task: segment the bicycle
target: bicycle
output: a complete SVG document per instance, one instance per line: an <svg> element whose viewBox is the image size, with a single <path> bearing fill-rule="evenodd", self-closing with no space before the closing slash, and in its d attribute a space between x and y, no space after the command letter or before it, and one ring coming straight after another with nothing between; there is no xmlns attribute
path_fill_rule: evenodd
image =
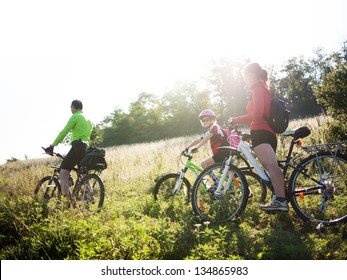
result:
<svg viewBox="0 0 347 280"><path fill-rule="evenodd" d="M341 152L347 141L343 142L316 145L304 147L300 145L300 139L309 136L311 132L306 126L281 133L284 137L292 137L287 155L284 160L278 161L286 180L286 198L290 203L296 214L305 222L312 221L319 222L319 226L332 225L347 221L347 156ZM218 223L226 222L242 213L248 201L248 184L242 181L241 170L235 169L229 157L225 162L212 165L201 172L194 184L192 195L192 205L195 213L203 219ZM266 188L275 193L267 172L262 169L252 153L252 147L242 139L239 144L238 149L247 159L252 167L252 176L261 182L262 194L266 196ZM211 172L217 174L219 182L212 191L207 192L205 186L200 182L209 180ZM301 147L303 151L309 153L306 157L302 154L293 157L293 151L295 146ZM240 178L241 185L233 184L233 177ZM288 175L289 168L294 170ZM234 194L236 189L239 195Z"/></svg>
<svg viewBox="0 0 347 280"><path fill-rule="evenodd" d="M202 170L202 167L192 162L193 155L192 151L186 150L180 153L178 161L182 163L182 156L186 157L187 159L182 169L175 173L169 173L161 177L156 183L154 189L154 200L165 200L169 199L174 196L181 195L186 197L187 202L190 202L191 184L186 175L187 171L189 170L197 177ZM243 164L244 167L250 169L250 165L244 157L238 153L232 155L234 156L234 164L237 165Z"/></svg>
<svg viewBox="0 0 347 280"><path fill-rule="evenodd" d="M75 184L73 178L70 174L69 181L70 179L70 188L69 193L70 201L69 205L79 209L83 211L88 210L96 213L103 206L105 194L105 188L103 182L99 176L106 167L107 166L101 164L94 169L91 169L84 166L80 166L72 169L76 174L77 178ZM59 177L60 167L56 165L52 165L53 170L52 174L44 177L39 181L34 191L34 193L40 201L48 201L54 199L61 200L62 192ZM64 159L64 156L58 153L53 152L52 156L62 159Z"/></svg>

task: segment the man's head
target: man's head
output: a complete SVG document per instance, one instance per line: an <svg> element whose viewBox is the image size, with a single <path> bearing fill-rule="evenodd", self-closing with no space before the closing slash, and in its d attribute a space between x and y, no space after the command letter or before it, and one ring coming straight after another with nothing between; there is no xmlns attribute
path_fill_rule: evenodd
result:
<svg viewBox="0 0 347 280"><path fill-rule="evenodd" d="M73 100L71 104L71 107L75 108L77 110L81 110L83 109L83 105L81 101L79 100Z"/></svg>

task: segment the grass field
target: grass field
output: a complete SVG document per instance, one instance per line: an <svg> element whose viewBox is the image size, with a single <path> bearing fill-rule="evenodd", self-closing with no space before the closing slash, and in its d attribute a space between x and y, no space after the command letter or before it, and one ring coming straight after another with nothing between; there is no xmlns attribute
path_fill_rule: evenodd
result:
<svg viewBox="0 0 347 280"><path fill-rule="evenodd" d="M0 259L138 259L142 260L159 259L319 259L347 259L347 225L326 228L320 233L315 229L317 224L301 222L292 209L286 214L267 215L259 210L257 203L250 203L241 217L227 224L216 226L201 224L198 218L194 216L191 206L180 199L157 203L153 198L153 188L157 179L165 173L178 171L181 167L177 161L179 154L196 136L191 136L133 145L106 148L108 167L102 176L106 190L106 197L103 209L98 213L80 212L76 210L55 205L46 206L35 200L33 193L35 186L40 179L51 172L50 165L56 160L51 158L13 162L0 166ZM289 128L306 125L312 130L312 134L304 140L304 144L323 143L329 140L328 118L324 116L314 118L292 121ZM211 154L207 146L196 155L194 161L198 163ZM288 146L288 140L280 137L278 156L282 157Z"/></svg>

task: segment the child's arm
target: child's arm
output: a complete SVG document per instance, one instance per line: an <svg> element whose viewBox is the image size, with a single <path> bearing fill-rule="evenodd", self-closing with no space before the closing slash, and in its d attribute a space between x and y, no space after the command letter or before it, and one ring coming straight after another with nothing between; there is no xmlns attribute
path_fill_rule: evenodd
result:
<svg viewBox="0 0 347 280"><path fill-rule="evenodd" d="M204 145L205 145L210 138L213 137L214 134L211 132L207 134L200 142L201 143L198 143L195 149L197 149L197 150Z"/></svg>
<svg viewBox="0 0 347 280"><path fill-rule="evenodd" d="M200 138L195 140L185 149L190 149L190 148L195 146L199 144L203 139L202 137Z"/></svg>

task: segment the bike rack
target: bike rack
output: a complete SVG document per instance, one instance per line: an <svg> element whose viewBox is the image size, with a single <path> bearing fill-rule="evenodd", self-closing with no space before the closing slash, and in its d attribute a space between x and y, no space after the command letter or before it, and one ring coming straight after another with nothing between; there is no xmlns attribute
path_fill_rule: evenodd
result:
<svg viewBox="0 0 347 280"><path fill-rule="evenodd" d="M302 147L302 149L309 153L313 154L317 154L319 152L323 151L327 151L332 154L330 155L336 156L336 154L342 151L347 150L347 141L344 141L340 142L331 143L323 144L317 144L315 145Z"/></svg>

